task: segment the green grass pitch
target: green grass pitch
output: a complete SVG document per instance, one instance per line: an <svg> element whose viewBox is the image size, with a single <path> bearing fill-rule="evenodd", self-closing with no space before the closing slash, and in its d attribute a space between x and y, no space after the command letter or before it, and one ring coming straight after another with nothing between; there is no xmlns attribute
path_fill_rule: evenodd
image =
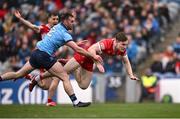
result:
<svg viewBox="0 0 180 119"><path fill-rule="evenodd" d="M110 103L106 104L92 104L91 106L83 108L75 108L70 105L59 105L55 107L47 107L44 105L0 105L0 118L37 118L65 118L88 118L86 117L93 118L100 118L104 117L111 118L117 117L128 118L180 118L180 104L169 104L149 103L135 104L113 103Z"/></svg>

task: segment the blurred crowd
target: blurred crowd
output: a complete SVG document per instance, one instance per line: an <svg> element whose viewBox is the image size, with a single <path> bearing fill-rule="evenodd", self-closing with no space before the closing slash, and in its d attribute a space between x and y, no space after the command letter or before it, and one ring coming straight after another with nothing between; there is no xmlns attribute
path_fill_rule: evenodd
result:
<svg viewBox="0 0 180 119"><path fill-rule="evenodd" d="M24 18L34 24L39 25L47 23L47 13L56 12L60 13L69 9L74 9L77 13L77 20L73 32L73 37L75 41L88 40L88 44L90 45L102 39L106 38L110 38L114 36L117 32L121 31L125 32L129 40L129 44L127 50L128 55L131 62L135 71L137 65L145 60L147 56L151 54L156 44L164 41L164 35L170 30L173 25L173 22L177 19L179 11L179 4L174 2L167 3L159 0L14 0L1 0L0 3L0 55L0 72L11 70L18 70L26 62L35 46L38 40L40 40L40 35L28 28L18 21L13 14L17 8L21 13ZM105 58L104 65L106 69L106 72L123 72L122 65L119 56L112 58ZM169 46L164 54L165 56L170 57L168 60L172 62L171 52L173 49L173 53L178 52L179 54L179 46L180 38L178 35L177 42L170 49ZM71 57L73 53L72 50L66 47L58 49L61 51L60 57L67 58ZM167 59L162 62L162 72L166 71L163 68L165 66L164 62L168 63L167 62ZM163 58L159 58L159 54L155 54L154 57L157 61ZM152 69L158 70L156 63Z"/></svg>
<svg viewBox="0 0 180 119"><path fill-rule="evenodd" d="M153 63L151 65L150 69L153 74L160 78L169 78L173 77L173 78L177 76L178 77L180 77L180 32L176 38L175 42L172 42L174 43L166 47L167 48L163 50L158 52L158 53L153 54Z"/></svg>
<svg viewBox="0 0 180 119"><path fill-rule="evenodd" d="M166 47L166 49L161 50L158 52L153 54L153 61L150 67L146 70L144 75L141 76L141 91L142 91L139 102L143 102L144 98L149 98L155 100L155 94L158 90L158 89L157 85L159 80L168 79L172 79L172 80L180 78L180 32L174 41L174 42Z"/></svg>

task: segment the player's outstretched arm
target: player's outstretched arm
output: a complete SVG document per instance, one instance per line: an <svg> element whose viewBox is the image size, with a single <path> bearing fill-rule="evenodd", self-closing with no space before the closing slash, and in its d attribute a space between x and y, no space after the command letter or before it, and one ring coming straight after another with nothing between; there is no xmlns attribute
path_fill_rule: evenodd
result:
<svg viewBox="0 0 180 119"><path fill-rule="evenodd" d="M27 26L33 30L38 33L40 32L40 27L35 25L28 21L23 18L18 10L17 9L14 13L14 14L23 24Z"/></svg>
<svg viewBox="0 0 180 119"><path fill-rule="evenodd" d="M127 72L131 80L140 80L138 78L134 76L130 62L127 55L123 56L122 60L123 58L123 62L125 66Z"/></svg>
<svg viewBox="0 0 180 119"><path fill-rule="evenodd" d="M96 61L101 62L102 62L102 58L100 56L96 55L93 54L80 47L73 41L70 41L65 44L70 47L75 51L78 53L91 58Z"/></svg>

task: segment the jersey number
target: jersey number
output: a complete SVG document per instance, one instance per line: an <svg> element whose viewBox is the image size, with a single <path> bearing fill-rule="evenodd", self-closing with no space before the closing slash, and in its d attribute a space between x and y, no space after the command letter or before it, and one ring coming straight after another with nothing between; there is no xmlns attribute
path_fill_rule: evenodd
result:
<svg viewBox="0 0 180 119"><path fill-rule="evenodd" d="M53 32L55 32L55 28L54 27L52 28L51 29L47 34L50 38L51 37Z"/></svg>

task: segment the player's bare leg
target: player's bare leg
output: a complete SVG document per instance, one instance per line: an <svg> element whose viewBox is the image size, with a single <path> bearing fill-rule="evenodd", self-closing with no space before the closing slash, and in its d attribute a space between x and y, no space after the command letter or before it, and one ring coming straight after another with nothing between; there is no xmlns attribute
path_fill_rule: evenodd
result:
<svg viewBox="0 0 180 119"><path fill-rule="evenodd" d="M3 80L1 81L7 80L11 80L21 78L25 76L27 74L28 74L33 70L35 69L30 65L29 60L21 69L16 72L8 72L4 74L2 74L0 78Z"/></svg>
<svg viewBox="0 0 180 119"><path fill-rule="evenodd" d="M51 78L53 79L49 86L48 95L48 102L45 104L48 106L56 106L56 104L52 99L53 96L57 88L59 83L59 79L55 77Z"/></svg>
<svg viewBox="0 0 180 119"><path fill-rule="evenodd" d="M56 90L59 83L59 79L53 77L54 80L52 81L48 91L49 91L48 96L48 102L50 103L47 103L47 106L50 106L51 104L52 98L55 92L55 90ZM68 63L68 67L70 64L71 66L72 67L67 70L69 71L66 71L66 69L64 70L69 73L75 69L80 65L76 64L78 65L71 65L73 63ZM43 73L41 76L42 78L50 76L50 74L46 72L47 73ZM44 78L43 80L45 80Z"/></svg>
<svg viewBox="0 0 180 119"><path fill-rule="evenodd" d="M92 79L93 72L89 71L88 71L85 69L81 67L80 67L76 70L75 70L74 74L76 81L77 81L80 88L83 89L83 90L88 88Z"/></svg>
<svg viewBox="0 0 180 119"><path fill-rule="evenodd" d="M70 95L74 94L74 92L71 84L69 80L69 76L68 75L61 64L58 62L57 62L47 71L49 72L53 75L57 77L58 79L63 81L63 85L65 90L68 95Z"/></svg>
<svg viewBox="0 0 180 119"><path fill-rule="evenodd" d="M64 69L68 72L66 73L70 73L73 72L76 80L77 81L80 88L84 89L88 88L89 85L91 81L92 77L92 72L86 70L81 67L77 61L73 58L72 58L64 65Z"/></svg>
<svg viewBox="0 0 180 119"><path fill-rule="evenodd" d="M48 90L52 82L55 77L50 77L43 80L40 80L37 85L44 90Z"/></svg>
<svg viewBox="0 0 180 119"><path fill-rule="evenodd" d="M64 66L65 71L69 74L74 72L74 71L80 67L80 64L73 58L71 58Z"/></svg>
<svg viewBox="0 0 180 119"><path fill-rule="evenodd" d="M74 93L74 91L70 82L69 77L69 76L64 69L62 65L58 62L57 62L47 71L49 72L55 76L60 80L60 78L63 82L63 85L66 93L70 96L70 98L75 106L76 105L79 103L79 102L76 97Z"/></svg>
<svg viewBox="0 0 180 119"><path fill-rule="evenodd" d="M54 94L59 82L59 81L60 80L55 77L51 77L47 78L43 79L45 80L41 80L39 77L37 85L39 85L37 86L44 90L48 90L48 99L46 105L49 106L56 106L56 101L55 103L52 99L53 95ZM27 74L29 75L25 77L28 78L30 80L35 80L35 78L37 78L40 74L44 73L44 72L37 70L36 70L30 74ZM50 91L50 87L52 85L53 87Z"/></svg>

